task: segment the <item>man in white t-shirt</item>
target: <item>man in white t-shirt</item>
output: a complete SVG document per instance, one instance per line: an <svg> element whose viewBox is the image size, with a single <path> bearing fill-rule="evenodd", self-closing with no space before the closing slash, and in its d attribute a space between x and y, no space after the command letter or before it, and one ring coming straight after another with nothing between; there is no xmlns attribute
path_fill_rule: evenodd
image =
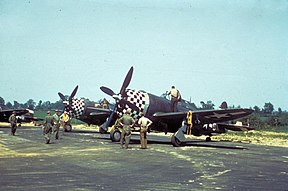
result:
<svg viewBox="0 0 288 191"><path fill-rule="evenodd" d="M149 127L152 123L152 121L146 117L145 117L143 113L138 114L141 116L139 120L138 119L138 123L140 126L140 135L141 149L147 149L147 132Z"/></svg>

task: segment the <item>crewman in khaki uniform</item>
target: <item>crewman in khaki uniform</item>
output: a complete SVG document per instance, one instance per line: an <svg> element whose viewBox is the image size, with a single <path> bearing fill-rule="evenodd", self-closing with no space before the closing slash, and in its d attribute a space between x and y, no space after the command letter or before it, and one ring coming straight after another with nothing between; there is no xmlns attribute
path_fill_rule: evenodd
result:
<svg viewBox="0 0 288 191"><path fill-rule="evenodd" d="M55 124L54 124L53 128L53 132L55 136L55 139L59 139L59 134L60 124L60 120L59 111L57 110L55 110L55 112L53 116Z"/></svg>
<svg viewBox="0 0 288 191"><path fill-rule="evenodd" d="M127 150L130 141L131 133L131 129L133 126L135 122L135 121L131 116L131 109L127 109L126 113L122 116L119 120L120 125L123 127L121 134L120 140L121 148L123 148L124 140L125 138L125 147Z"/></svg>
<svg viewBox="0 0 288 191"><path fill-rule="evenodd" d="M141 116L139 120L138 119L138 123L140 126L140 139L141 147L139 148L143 149L147 149L147 132L149 127L152 123L152 122L149 118L145 117L143 113L138 114Z"/></svg>
<svg viewBox="0 0 288 191"><path fill-rule="evenodd" d="M9 118L9 122L11 126L11 135L14 136L15 136L16 131L17 127L17 122L16 113L14 110Z"/></svg>
<svg viewBox="0 0 288 191"><path fill-rule="evenodd" d="M177 110L177 105L180 100L181 102L181 95L179 91L179 90L176 89L175 86L172 86L170 90L167 95L171 95L171 110L174 112L178 111Z"/></svg>
<svg viewBox="0 0 288 191"><path fill-rule="evenodd" d="M54 123L54 117L52 116L51 115L50 111L47 111L47 115L44 120L43 125L44 125L43 132L46 142L46 144L49 144L50 143L51 133L52 135L52 130Z"/></svg>

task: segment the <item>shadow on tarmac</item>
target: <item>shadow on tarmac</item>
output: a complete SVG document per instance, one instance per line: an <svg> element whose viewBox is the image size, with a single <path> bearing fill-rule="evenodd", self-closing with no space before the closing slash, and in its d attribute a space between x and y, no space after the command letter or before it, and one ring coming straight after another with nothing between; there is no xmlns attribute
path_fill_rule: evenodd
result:
<svg viewBox="0 0 288 191"><path fill-rule="evenodd" d="M211 148L228 149L247 150L249 149L242 146L234 146L218 145L214 145L214 143L217 144L225 143L226 144L231 144L231 142L224 142L214 141L208 142L200 140L195 140L191 141L187 141L182 144L181 147L202 147ZM162 140L150 140L152 139L148 140L148 144L156 144L169 145L173 146L171 142L170 141ZM133 137L131 139L129 144L140 144L140 140ZM110 138L106 137L99 137L95 139L108 140L110 140Z"/></svg>

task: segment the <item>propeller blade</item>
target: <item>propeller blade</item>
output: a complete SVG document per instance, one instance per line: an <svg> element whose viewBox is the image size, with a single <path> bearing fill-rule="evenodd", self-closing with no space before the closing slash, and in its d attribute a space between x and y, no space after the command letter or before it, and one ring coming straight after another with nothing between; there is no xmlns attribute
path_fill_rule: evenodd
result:
<svg viewBox="0 0 288 191"><path fill-rule="evenodd" d="M134 111L135 111L139 112L139 108L135 105L126 100L122 99L121 101L120 99L120 104L124 104L123 105L127 104L129 107L130 108Z"/></svg>
<svg viewBox="0 0 288 191"><path fill-rule="evenodd" d="M64 95L60 92L58 92L58 94L62 101L66 101L66 99Z"/></svg>
<svg viewBox="0 0 288 191"><path fill-rule="evenodd" d="M126 76L124 81L120 90L120 94L123 95L124 94L126 89L129 85L133 74L133 65L128 72Z"/></svg>
<svg viewBox="0 0 288 191"><path fill-rule="evenodd" d="M111 96L115 95L115 93L113 92L114 91L109 88L102 86L99 88L105 93Z"/></svg>
<svg viewBox="0 0 288 191"><path fill-rule="evenodd" d="M76 94L78 89L78 84L74 89L69 98L69 101L72 100L72 97L73 99Z"/></svg>

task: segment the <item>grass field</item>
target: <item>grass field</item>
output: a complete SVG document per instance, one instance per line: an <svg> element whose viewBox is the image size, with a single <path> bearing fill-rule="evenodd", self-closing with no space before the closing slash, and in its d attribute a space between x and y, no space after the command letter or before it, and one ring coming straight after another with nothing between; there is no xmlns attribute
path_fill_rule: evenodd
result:
<svg viewBox="0 0 288 191"><path fill-rule="evenodd" d="M47 111L35 111L34 116L38 118L44 119L47 114ZM82 121L72 118L71 120L71 124L77 125L84 124ZM55 114L54 113L54 111L51 111L51 115Z"/></svg>
<svg viewBox="0 0 288 191"><path fill-rule="evenodd" d="M288 126L280 126L282 127L278 127L261 130L256 130L244 132L238 132L228 131L227 133L223 134L213 137L214 140L228 141L237 142L248 143L264 145L287 147L288 147Z"/></svg>

